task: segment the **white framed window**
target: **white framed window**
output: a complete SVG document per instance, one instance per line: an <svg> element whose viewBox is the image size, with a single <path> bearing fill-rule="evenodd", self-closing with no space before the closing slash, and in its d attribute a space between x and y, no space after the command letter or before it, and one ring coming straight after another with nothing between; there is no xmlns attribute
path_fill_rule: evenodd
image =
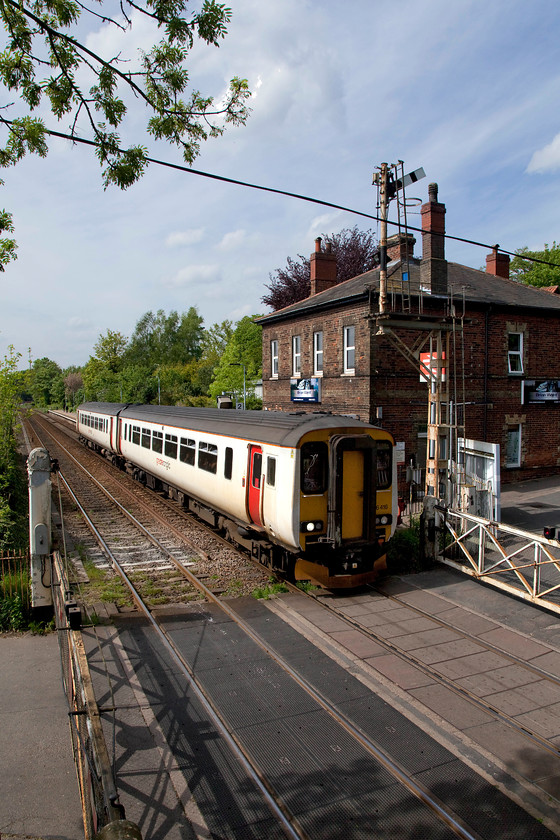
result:
<svg viewBox="0 0 560 840"><path fill-rule="evenodd" d="M313 347L314 369L314 376L322 375L323 371L323 331L318 331L313 334Z"/></svg>
<svg viewBox="0 0 560 840"><path fill-rule="evenodd" d="M355 326L348 326L344 328L343 363L344 373L351 374L355 372Z"/></svg>
<svg viewBox="0 0 560 840"><path fill-rule="evenodd" d="M522 429L521 424L508 426L506 433L506 468L513 468L521 466L521 445Z"/></svg>
<svg viewBox="0 0 560 840"><path fill-rule="evenodd" d="M271 378L278 378L278 340L271 340Z"/></svg>
<svg viewBox="0 0 560 840"><path fill-rule="evenodd" d="M294 376L301 375L301 336L297 335L292 337L292 372Z"/></svg>
<svg viewBox="0 0 560 840"><path fill-rule="evenodd" d="M510 332L508 335L508 370L510 374L523 374L523 333L517 332Z"/></svg>

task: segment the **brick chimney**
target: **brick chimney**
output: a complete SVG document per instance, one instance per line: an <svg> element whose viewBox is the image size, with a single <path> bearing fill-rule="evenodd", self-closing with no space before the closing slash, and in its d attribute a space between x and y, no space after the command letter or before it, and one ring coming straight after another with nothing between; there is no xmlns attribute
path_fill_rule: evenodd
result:
<svg viewBox="0 0 560 840"><path fill-rule="evenodd" d="M421 283L423 287L431 290L431 294L448 295L447 263L445 256L445 205L438 202L438 185L432 182L429 186L429 202L421 206L422 230L422 244Z"/></svg>
<svg viewBox="0 0 560 840"><path fill-rule="evenodd" d="M509 273L510 259L509 255L500 253L498 251L498 244L493 249L492 253L486 256L486 273L507 279L509 279Z"/></svg>
<svg viewBox="0 0 560 840"><path fill-rule="evenodd" d="M331 243L327 243L325 251L322 250L321 244L322 240L319 236L315 241L315 252L311 254L310 258L311 280L311 288L310 295L312 296L328 289L337 284L337 264L336 257L331 250Z"/></svg>
<svg viewBox="0 0 560 840"><path fill-rule="evenodd" d="M406 233L397 233L387 238L387 261L400 260L404 261L413 258L413 251L416 240L412 234Z"/></svg>

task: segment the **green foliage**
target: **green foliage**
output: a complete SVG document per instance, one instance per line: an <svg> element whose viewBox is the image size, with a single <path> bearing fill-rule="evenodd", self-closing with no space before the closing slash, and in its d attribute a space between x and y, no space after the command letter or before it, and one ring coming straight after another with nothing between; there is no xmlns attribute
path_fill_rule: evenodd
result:
<svg viewBox="0 0 560 840"><path fill-rule="evenodd" d="M387 555L387 566L389 573L394 574L405 573L412 573L422 571L421 549L420 542L420 519L414 519L409 527L401 527L397 528L388 544Z"/></svg>
<svg viewBox="0 0 560 840"><path fill-rule="evenodd" d="M223 352L216 368L214 378L209 389L210 395L215 398L223 392L236 394L240 399L243 395L244 381L244 366L245 368L245 388L248 396L253 396L255 383L262 378L262 328L254 322L252 317L246 316L238 322Z"/></svg>
<svg viewBox="0 0 560 840"><path fill-rule="evenodd" d="M531 251L526 247L519 248L510 264L510 278L524 284L542 287L560 285L560 246L554 241L551 248L545 243L543 251ZM523 257L531 257L555 265L546 265L542 263L532 262Z"/></svg>
<svg viewBox="0 0 560 840"><path fill-rule="evenodd" d="M26 568L19 568L5 573L0 579L0 631L21 631L27 629L30 609L30 588L29 573Z"/></svg>
<svg viewBox="0 0 560 840"><path fill-rule="evenodd" d="M32 112L45 104L58 119L69 117L71 136L88 136L95 144L105 183L127 188L141 176L147 164L147 150L139 144L121 150L118 131L127 115L126 98L132 94L147 106L146 130L158 139L164 139L180 148L187 163L192 163L198 154L202 141L222 134L227 124L244 124L248 116L247 100L250 94L246 80L233 77L228 92L218 105L212 96L203 96L196 90L188 91L190 80L186 64L196 38L216 47L227 32L232 10L212 0L205 0L199 12L188 16L186 0L148 0L143 4L125 0L121 5L123 16L118 20L110 16L114 9L100 0L98 12L72 0L36 0L31 4L17 0L4 0L0 5L0 15L8 34L7 48L0 55L0 79L6 88L19 96L21 110L29 112L10 121L0 116L8 135L6 145L0 152L0 166L15 163L28 152L46 155L45 125L42 120L30 117ZM153 19L165 33L163 38L141 57L140 65L121 51L108 61L90 49L75 33L88 31L89 16L102 17L105 24L128 33L133 27L132 11ZM134 48L134 35L127 37Z"/></svg>
<svg viewBox="0 0 560 840"><path fill-rule="evenodd" d="M22 374L17 370L20 354L15 353L14 348L10 346L8 354L0 363L0 550L19 548L26 543L26 503L27 495L24 475L18 464L16 433L23 378Z"/></svg>
<svg viewBox="0 0 560 840"><path fill-rule="evenodd" d="M281 582L277 582L273 577L265 587L256 587L251 594L256 599L269 599L278 594L286 593L290 591L288 586Z"/></svg>
<svg viewBox="0 0 560 840"><path fill-rule="evenodd" d="M57 363L46 357L44 357L35 361L27 375L27 384L35 405L40 408L58 407L62 408L64 404L64 379L62 371Z"/></svg>
<svg viewBox="0 0 560 840"><path fill-rule="evenodd" d="M149 311L139 320L127 348L126 358L136 364L140 364L154 368L159 365L180 363L185 364L200 357L203 328L203 320L199 315L195 307L190 307L188 311L180 315L174 310L167 317L162 309L155 314Z"/></svg>
<svg viewBox="0 0 560 840"><path fill-rule="evenodd" d="M226 126L245 124L249 114L247 103L250 93L246 80L234 76L218 104L212 96L202 96L198 90L191 90L187 63L196 39L215 47L225 37L232 10L214 0L204 0L200 11L188 15L187 0L145 0L144 4L125 0L120 5L122 16L108 0L98 0L98 10L72 0L1 0L0 17L7 33L6 49L0 54L0 80L17 100L0 108L0 125L5 129L5 144L0 149L0 167L15 165L28 153L46 157L49 130L42 118L32 116L35 110L50 111L59 120L67 118L70 136L93 144L102 169L103 183L126 189L142 176L148 164L148 149L137 143L122 149L119 131L129 113L125 100L139 99L147 108L145 130L157 139L162 139L181 149L185 163L192 164L206 139L222 135ZM138 60L119 50L109 61L89 48L85 35L98 18L106 25L122 31L135 53L132 12L156 21L165 36ZM0 271L17 256L15 240L0 238ZM13 230L10 214L2 210L3 221L0 230ZM6 107L17 110L11 120L6 117Z"/></svg>

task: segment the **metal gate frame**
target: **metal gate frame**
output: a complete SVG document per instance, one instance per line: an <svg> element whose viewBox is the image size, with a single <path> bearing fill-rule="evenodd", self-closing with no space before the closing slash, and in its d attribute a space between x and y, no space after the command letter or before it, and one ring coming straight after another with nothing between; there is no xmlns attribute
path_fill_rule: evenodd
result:
<svg viewBox="0 0 560 840"><path fill-rule="evenodd" d="M560 615L560 541L543 537L494 521L435 505L436 529L436 557L441 562L475 578Z"/></svg>

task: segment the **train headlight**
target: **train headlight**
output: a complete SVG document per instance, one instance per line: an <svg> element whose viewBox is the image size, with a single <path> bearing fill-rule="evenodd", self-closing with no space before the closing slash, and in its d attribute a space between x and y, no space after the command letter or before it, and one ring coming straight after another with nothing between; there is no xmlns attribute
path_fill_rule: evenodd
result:
<svg viewBox="0 0 560 840"><path fill-rule="evenodd" d="M386 514L388 515L381 515L376 517L376 524L379 525L385 526L391 524L392 520L392 518L390 514Z"/></svg>
<svg viewBox="0 0 560 840"><path fill-rule="evenodd" d="M313 521L301 522L300 527L300 532L306 532L311 533L323 530L323 522L319 520Z"/></svg>

